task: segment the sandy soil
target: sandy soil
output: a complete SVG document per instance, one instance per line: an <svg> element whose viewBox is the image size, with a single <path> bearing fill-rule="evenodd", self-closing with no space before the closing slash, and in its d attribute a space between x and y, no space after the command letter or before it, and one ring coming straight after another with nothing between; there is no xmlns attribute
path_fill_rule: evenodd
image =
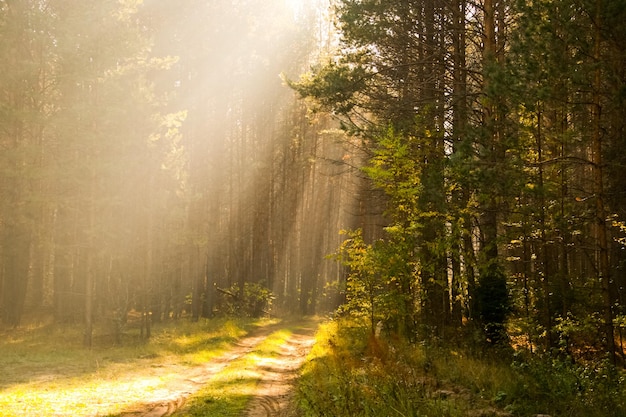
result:
<svg viewBox="0 0 626 417"><path fill-rule="evenodd" d="M245 417L285 416L289 414L291 392L299 370L314 341L315 324L311 323L297 331L282 345L277 350L276 355L257 363L254 372L262 376L255 395L244 414ZM187 398L210 380L214 375L227 366L231 362L251 352L273 332L280 329L279 325L263 328L243 339L224 355L191 370L187 369L178 376L168 382L167 386L150 394L149 398L144 398L145 402L136 405L120 415L123 417L162 417L171 415L184 406ZM173 372L171 368L166 372Z"/></svg>
<svg viewBox="0 0 626 417"><path fill-rule="evenodd" d="M299 370L314 342L313 335L314 329L306 328L301 331L293 334L291 338L279 348L278 357L274 357L259 365L258 371L262 374L262 379L257 389L256 396L251 402L245 416L253 417L287 416L291 414L290 405L290 399L294 382L297 378Z"/></svg>

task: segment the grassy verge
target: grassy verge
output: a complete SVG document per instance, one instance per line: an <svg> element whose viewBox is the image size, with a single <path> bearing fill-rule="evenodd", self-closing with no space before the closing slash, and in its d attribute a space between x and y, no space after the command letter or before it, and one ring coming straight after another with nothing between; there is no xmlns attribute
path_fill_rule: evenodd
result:
<svg viewBox="0 0 626 417"><path fill-rule="evenodd" d="M0 412L1 416L80 415L102 415L119 413L141 400L146 395L161 389L167 381L192 366L206 361L223 353L237 340L243 337L255 326L266 325L268 321L234 320L202 320L196 323L183 320L155 326L152 339L144 342L135 336L127 335L123 346L116 346L105 336L97 339L94 348L90 350L82 348L81 328L61 325L50 325L2 332L0 339ZM163 373L164 368L172 371Z"/></svg>
<svg viewBox="0 0 626 417"><path fill-rule="evenodd" d="M396 340L376 339L370 335L367 327L351 321L334 322L323 324L317 334L317 340L299 382L297 396L301 416L390 416L407 417L436 416L449 417L472 416L528 416L544 414L552 416L618 417L626 415L626 390L624 374L601 362L582 366L561 360L533 358L522 358L509 352L490 352L472 355L458 349L409 344Z"/></svg>

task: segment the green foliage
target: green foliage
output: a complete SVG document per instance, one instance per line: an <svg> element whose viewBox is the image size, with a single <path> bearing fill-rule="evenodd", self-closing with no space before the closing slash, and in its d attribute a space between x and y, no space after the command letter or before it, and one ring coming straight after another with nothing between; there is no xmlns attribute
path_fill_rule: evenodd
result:
<svg viewBox="0 0 626 417"><path fill-rule="evenodd" d="M416 162L417 157L416 152L421 146L420 140L415 137L399 134L390 127L385 133L377 136L373 155L364 171L371 179L379 187L392 199L390 210L395 219L400 220L406 219L415 221L416 219L419 197L423 189L421 181L422 171L422 165Z"/></svg>
<svg viewBox="0 0 626 417"><path fill-rule="evenodd" d="M382 303L384 284L381 274L382 270L373 246L364 242L361 230L345 232L349 237L344 240L336 256L339 261L348 268L348 275L346 279L346 303L340 307L340 311L344 311L358 316L363 315L369 319L370 327L373 332L376 321L381 319L379 309Z"/></svg>
<svg viewBox="0 0 626 417"><path fill-rule="evenodd" d="M349 272L346 281L346 302L338 309L357 317L362 316L368 320L371 332L374 333L377 323L382 320L391 329L407 336L411 326L412 316L410 283L413 278L411 267L411 263L407 262L408 257L405 252L411 247L403 246L400 239L379 240L371 244L366 244L363 239L361 230L345 232L349 236L342 244L336 257L341 262L348 267Z"/></svg>
<svg viewBox="0 0 626 417"><path fill-rule="evenodd" d="M511 403L510 408L521 414L537 410L531 404L535 402L544 406L547 413L553 415L622 416L626 411L626 399L624 388L625 376L623 372L618 371L606 361L591 362L583 365L573 363L569 360L557 359L545 357L532 358L514 361L512 367L520 376L524 383L516 387L520 391L512 392L515 398Z"/></svg>
<svg viewBox="0 0 626 417"><path fill-rule="evenodd" d="M340 114L348 114L356 104L356 95L363 87L367 76L367 72L364 68L357 65L349 65L341 63L329 62L329 63L315 67L308 73L302 76L298 82L291 81L287 83L298 92L301 97L310 97L315 99L324 110L330 110L338 112Z"/></svg>
<svg viewBox="0 0 626 417"><path fill-rule="evenodd" d="M300 416L440 416L501 415L524 416L542 414L557 416L616 417L626 413L626 375L604 361L589 363L583 366L567 361L544 357L518 355L514 357L490 352L472 355L456 347L431 347L372 337L363 322L352 320L338 320L321 325L317 335L317 341L303 370L297 393Z"/></svg>
<svg viewBox="0 0 626 417"><path fill-rule="evenodd" d="M569 312L568 315L556 317L553 330L557 338L557 344L555 348L561 357L569 357L576 361L585 361L600 357L602 348L601 344L602 336L599 330L603 328L602 318L599 313L594 313L581 317Z"/></svg>
<svg viewBox="0 0 626 417"><path fill-rule="evenodd" d="M298 386L297 396L300 415L307 416L418 416L466 416L470 410L478 410L489 405L461 386L454 386L437 378L439 363L446 362L421 346L408 345L397 341L393 342L373 337L362 324L353 320L327 323L321 327L317 337L317 342L303 371Z"/></svg>
<svg viewBox="0 0 626 417"><path fill-rule="evenodd" d="M221 293L223 299L221 303L222 308L226 314L245 317L254 317L256 318L268 315L275 297L272 291L260 283L253 283L245 282L242 291L236 283L225 291Z"/></svg>

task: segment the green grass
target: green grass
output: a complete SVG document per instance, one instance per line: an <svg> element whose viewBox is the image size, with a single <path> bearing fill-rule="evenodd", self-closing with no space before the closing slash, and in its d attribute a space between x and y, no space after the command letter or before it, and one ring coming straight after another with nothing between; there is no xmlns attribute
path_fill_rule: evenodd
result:
<svg viewBox="0 0 626 417"><path fill-rule="evenodd" d="M298 385L297 398L300 416L387 416L410 417L435 416L450 417L473 416L526 416L545 414L552 416L618 417L626 415L626 375L601 361L578 366L564 360L528 357L510 352L482 352L473 355L457 347L434 347L423 344L410 344L400 340L378 339L370 335L368 327L353 321L343 320L329 322L321 326L317 334L317 341L302 372Z"/></svg>
<svg viewBox="0 0 626 417"><path fill-rule="evenodd" d="M123 346L115 346L105 331L96 330L94 348L88 349L82 348L82 329L75 326L49 324L20 329L1 331L0 336L0 408L2 416L55 415L102 415L119 413L133 406L147 394L154 393L178 375L174 372L162 373L162 369L172 369L179 372L209 360L223 353L237 340L244 336L256 326L269 325L269 321L263 321L218 319L193 322L182 320L156 325L153 329L153 337L146 342L132 332L126 333Z"/></svg>

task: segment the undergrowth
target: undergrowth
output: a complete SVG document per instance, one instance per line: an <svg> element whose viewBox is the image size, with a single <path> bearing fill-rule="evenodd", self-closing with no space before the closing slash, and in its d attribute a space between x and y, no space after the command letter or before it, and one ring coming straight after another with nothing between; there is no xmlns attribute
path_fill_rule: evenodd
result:
<svg viewBox="0 0 626 417"><path fill-rule="evenodd" d="M564 359L552 359L516 354L511 351L486 351L471 354L457 347L430 346L426 343L412 344L388 337L375 338L367 325L350 320L344 319L323 324L317 334L317 341L303 370L296 392L300 416L396 416L400 417L517 416L549 415L553 417L562 416L611 417L626 416L626 392L624 373L602 361L580 365Z"/></svg>

